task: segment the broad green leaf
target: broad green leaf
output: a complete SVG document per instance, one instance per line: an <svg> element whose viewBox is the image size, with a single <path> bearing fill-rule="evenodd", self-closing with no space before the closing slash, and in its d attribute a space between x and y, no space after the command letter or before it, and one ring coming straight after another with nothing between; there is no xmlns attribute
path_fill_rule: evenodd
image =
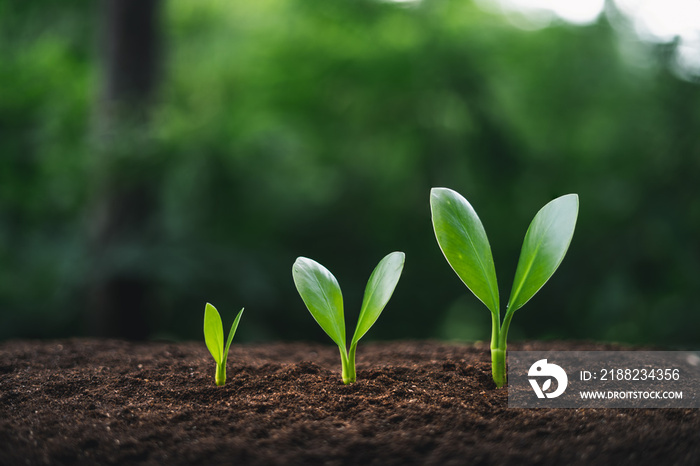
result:
<svg viewBox="0 0 700 466"><path fill-rule="evenodd" d="M487 306L492 313L499 315L499 296L495 268L490 246L482 223L474 210L467 200L458 193L448 188L432 188L430 198L433 225L437 241L446 259L456 273L473 294Z"/></svg>
<svg viewBox="0 0 700 466"><path fill-rule="evenodd" d="M404 252L393 252L383 258L372 273L368 281L365 291L362 305L355 332L352 341L352 345L356 344L372 326L376 321L391 297L396 286L399 280L404 266L405 256Z"/></svg>
<svg viewBox="0 0 700 466"><path fill-rule="evenodd" d="M579 202L577 194L568 194L555 199L544 206L535 216L526 233L516 271L508 306L508 312L513 312L521 307L530 300L549 279L561 263L567 251L573 236L577 219Z"/></svg>
<svg viewBox="0 0 700 466"><path fill-rule="evenodd" d="M223 343L224 339L223 332L223 327L220 315L215 307L207 302L205 307L204 324L204 335L206 345L217 364L221 363L223 359Z"/></svg>
<svg viewBox="0 0 700 466"><path fill-rule="evenodd" d="M244 310L243 307L239 312L234 321L229 332L227 341L226 346L223 352L223 362L226 362L229 350L236 331L241 317Z"/></svg>
<svg viewBox="0 0 700 466"><path fill-rule="evenodd" d="M345 327L342 294L337 280L325 267L313 260L303 257L298 257L293 266L293 278L297 289L302 299L310 312L319 325L341 349L345 351Z"/></svg>

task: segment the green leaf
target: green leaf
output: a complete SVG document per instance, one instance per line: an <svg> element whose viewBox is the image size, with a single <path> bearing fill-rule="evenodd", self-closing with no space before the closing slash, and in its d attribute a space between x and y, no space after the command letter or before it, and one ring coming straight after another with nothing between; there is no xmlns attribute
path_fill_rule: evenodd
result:
<svg viewBox="0 0 700 466"><path fill-rule="evenodd" d="M234 320L230 330L225 348L223 352L223 358L222 362L225 364L231 344L238 326L241 317L244 310L244 308L242 308Z"/></svg>
<svg viewBox="0 0 700 466"><path fill-rule="evenodd" d="M325 267L311 259L299 256L293 266L293 278L297 289L301 297L311 314L320 326L341 349L345 352L345 327L342 294L337 280Z"/></svg>
<svg viewBox="0 0 700 466"><path fill-rule="evenodd" d="M221 363L223 359L223 342L224 338L223 333L223 327L220 315L215 307L207 302L205 307L204 324L204 335L206 345L217 364Z"/></svg>
<svg viewBox="0 0 700 466"><path fill-rule="evenodd" d="M517 267L508 305L508 313L513 312L521 307L530 300L549 279L561 263L567 251L573 236L578 214L579 201L577 194L568 194L553 200L543 207L535 216L526 233Z"/></svg>
<svg viewBox="0 0 700 466"><path fill-rule="evenodd" d="M499 315L499 297L496 273L490 246L482 223L474 210L467 200L458 193L448 188L432 188L430 199L433 225L437 241L446 259L456 273L473 294L487 306L492 313Z"/></svg>
<svg viewBox="0 0 700 466"><path fill-rule="evenodd" d="M393 252L383 258L372 273L368 281L365 291L362 305L356 328L351 345L355 345L365 334L372 326L376 321L391 297L400 278L404 265L406 255L402 252Z"/></svg>

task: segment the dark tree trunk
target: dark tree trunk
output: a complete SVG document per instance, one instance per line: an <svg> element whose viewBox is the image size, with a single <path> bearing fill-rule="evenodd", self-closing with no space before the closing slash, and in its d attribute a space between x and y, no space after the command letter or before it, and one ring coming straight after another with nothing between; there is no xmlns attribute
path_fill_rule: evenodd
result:
<svg viewBox="0 0 700 466"><path fill-rule="evenodd" d="M150 101L157 81L156 67L158 51L158 0L103 0L102 18L103 30L102 42L104 49L104 99L110 102L126 102L137 105L141 102Z"/></svg>
<svg viewBox="0 0 700 466"><path fill-rule="evenodd" d="M91 258L93 266L90 284L88 310L89 331L92 335L144 340L150 333L149 314L153 272L148 267L149 244L155 243L153 220L155 208L155 193L147 170L154 155L149 130L149 115L158 79L158 0L103 0L101 6L101 83L100 96L95 109L95 157L92 175L93 201L89 217Z"/></svg>

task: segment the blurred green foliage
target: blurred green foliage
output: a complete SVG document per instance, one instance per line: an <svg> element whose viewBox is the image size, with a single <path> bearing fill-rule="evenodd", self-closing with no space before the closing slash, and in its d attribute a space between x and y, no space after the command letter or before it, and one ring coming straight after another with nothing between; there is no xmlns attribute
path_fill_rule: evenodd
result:
<svg viewBox="0 0 700 466"><path fill-rule="evenodd" d="M667 70L668 48L621 39L604 18L586 28L559 24L537 31L522 31L466 1L430 0L408 5L366 0L265 0L246 2L170 0L163 5L164 66L149 140L122 135L123 155L113 167L118 184L147 179L158 200L148 235L127 238L107 265L147 278L157 288L150 318L157 338L200 338L203 303L210 301L222 309L249 308L239 340L324 339L295 292L290 267L298 255L312 256L332 269L344 287L347 309L359 309L365 279L379 259L395 249L407 252L405 273L383 318L367 337L375 339L404 338L488 339L489 316L459 282L442 257L430 225L429 188L447 186L464 193L478 212L489 234L502 290L509 290L525 229L539 207L560 194L578 192L582 204L570 252L556 276L512 325L511 339L570 338L697 345L700 316L695 301L700 274L700 207L697 184L700 177L700 87L673 77ZM92 270L86 242L94 171L93 117L99 85L96 11L82 2L0 2L0 338L85 335L86 287ZM631 44L637 49L636 60L624 54Z"/></svg>

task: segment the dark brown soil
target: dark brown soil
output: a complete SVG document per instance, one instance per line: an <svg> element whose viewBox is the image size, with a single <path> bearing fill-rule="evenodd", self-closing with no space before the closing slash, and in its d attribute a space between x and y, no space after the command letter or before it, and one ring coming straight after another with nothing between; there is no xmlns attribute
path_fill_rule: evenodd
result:
<svg viewBox="0 0 700 466"><path fill-rule="evenodd" d="M116 341L73 340L50 342L8 342L0 344L0 465L43 464L154 464L332 465L595 464L700 464L700 410L684 409L507 409L507 389L496 389L491 379L488 347L427 342L361 344L358 353L358 382L348 386L341 384L338 350L334 347L301 343L246 345L233 345L229 359L228 382L223 388L213 384L214 364L203 343L171 344L133 344ZM615 349L604 345L560 343L511 345L510 349Z"/></svg>

